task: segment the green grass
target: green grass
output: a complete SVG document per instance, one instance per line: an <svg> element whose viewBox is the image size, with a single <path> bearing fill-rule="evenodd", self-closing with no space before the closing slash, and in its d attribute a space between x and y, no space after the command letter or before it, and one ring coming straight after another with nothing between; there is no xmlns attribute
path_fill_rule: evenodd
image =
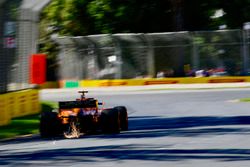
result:
<svg viewBox="0 0 250 167"><path fill-rule="evenodd" d="M241 101L239 102L250 102L250 98L243 98L239 100Z"/></svg>
<svg viewBox="0 0 250 167"><path fill-rule="evenodd" d="M22 135L32 134L36 134L38 133L39 119L39 114L34 115L17 118L12 119L9 125L4 126L0 127L0 139L6 138L10 138Z"/></svg>
<svg viewBox="0 0 250 167"><path fill-rule="evenodd" d="M58 103L56 102L47 101L43 101L41 102L42 108L41 110L44 111L50 111L55 108L58 108Z"/></svg>
<svg viewBox="0 0 250 167"><path fill-rule="evenodd" d="M9 125L4 126L0 126L0 139L13 138L19 136L33 134L38 134L39 132L39 120L40 114L34 114L36 115L32 115L16 118L12 119ZM42 111L50 111L54 108L57 108L57 103L53 102L41 102L42 107Z"/></svg>

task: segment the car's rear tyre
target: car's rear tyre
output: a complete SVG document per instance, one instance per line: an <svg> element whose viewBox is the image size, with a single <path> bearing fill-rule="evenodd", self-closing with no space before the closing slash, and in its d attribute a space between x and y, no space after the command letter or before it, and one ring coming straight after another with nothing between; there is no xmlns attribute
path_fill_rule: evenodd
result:
<svg viewBox="0 0 250 167"><path fill-rule="evenodd" d="M60 127L60 122L57 117L57 113L51 112L42 112L41 114L39 130L40 132L40 136L43 137L52 137L60 134L61 132L62 134L62 129L60 128L61 126Z"/></svg>
<svg viewBox="0 0 250 167"><path fill-rule="evenodd" d="M114 108L117 109L119 111L120 119L120 127L122 131L127 131L128 129L128 117L127 110L125 106L119 106Z"/></svg>
<svg viewBox="0 0 250 167"><path fill-rule="evenodd" d="M110 109L106 109L102 111L101 116L101 128L104 133L120 133L120 114L118 110L114 108Z"/></svg>

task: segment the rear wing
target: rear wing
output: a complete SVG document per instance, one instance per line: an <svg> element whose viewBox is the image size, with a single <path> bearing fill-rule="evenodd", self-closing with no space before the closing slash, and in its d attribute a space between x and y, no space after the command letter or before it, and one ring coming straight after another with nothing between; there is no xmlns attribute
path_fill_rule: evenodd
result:
<svg viewBox="0 0 250 167"><path fill-rule="evenodd" d="M89 100L81 101L65 101L59 102L59 108L62 109L78 108L86 108L97 107L97 100L93 99L87 99Z"/></svg>

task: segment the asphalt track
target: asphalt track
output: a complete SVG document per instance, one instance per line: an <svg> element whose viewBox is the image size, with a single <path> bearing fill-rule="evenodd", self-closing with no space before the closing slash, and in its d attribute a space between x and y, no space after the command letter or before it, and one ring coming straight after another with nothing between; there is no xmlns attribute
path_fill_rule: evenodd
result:
<svg viewBox="0 0 250 167"><path fill-rule="evenodd" d="M105 102L107 107L112 106L123 105L127 106L129 113L129 131L114 135L104 135L100 134L88 136L83 136L78 139L64 139L60 138L48 139L40 139L39 136L34 136L0 143L0 166L97 166L101 167L106 166L115 166L119 167L134 166L152 167L150 166L164 167L168 166L173 167L181 166L188 167L227 166L225 167L249 166L250 162L250 103L237 102L237 99L241 98L250 97L250 89L246 88L182 90L176 90L150 89L146 90L140 89L136 90L126 89L119 91L115 89L105 89L98 91L98 89L92 89L88 96L94 96ZM41 92L41 100L71 100L77 97L76 89L68 89L66 90L46 90Z"/></svg>

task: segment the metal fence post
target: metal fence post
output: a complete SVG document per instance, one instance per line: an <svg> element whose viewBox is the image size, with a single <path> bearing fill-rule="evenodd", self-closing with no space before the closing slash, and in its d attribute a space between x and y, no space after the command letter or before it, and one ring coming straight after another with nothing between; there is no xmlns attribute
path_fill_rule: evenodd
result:
<svg viewBox="0 0 250 167"><path fill-rule="evenodd" d="M121 79L122 77L122 62L123 64L122 60L123 62L122 57L122 53L121 44L118 38L119 37L114 36L116 35L111 35L112 38L115 44L115 55L117 58L116 64L117 72L115 75L116 80L117 79Z"/></svg>
<svg viewBox="0 0 250 167"><path fill-rule="evenodd" d="M147 46L147 63L148 75L151 77L155 77L156 73L155 72L155 61L154 48L152 42L152 37L151 39L150 35L146 34L144 35L146 40Z"/></svg>
<svg viewBox="0 0 250 167"><path fill-rule="evenodd" d="M249 69L249 40L250 32L249 34L250 28L250 22L248 22L244 24L242 33L243 35L243 75L248 75Z"/></svg>
<svg viewBox="0 0 250 167"><path fill-rule="evenodd" d="M195 70L195 71L199 69L200 68L199 65L199 57L198 48L198 44L195 39L195 34L193 34L192 37L192 58L193 70Z"/></svg>
<svg viewBox="0 0 250 167"><path fill-rule="evenodd" d="M88 64L88 68L92 70L89 70L88 73L88 77L92 79L98 79L98 76L96 74L98 73L99 69L97 61L97 47L98 47L96 43L94 42L96 41L91 40L91 38L90 37L86 37L86 39L88 42L88 57L89 59Z"/></svg>
<svg viewBox="0 0 250 167"><path fill-rule="evenodd" d="M6 84L4 80L5 80L4 77L5 74L3 62L4 58L2 57L4 56L3 49L3 44L4 43L0 42L0 93L6 92ZM3 41L3 35L2 37L3 31L3 18L4 20L3 11L4 13L3 9L3 5L4 1L1 0L0 3L0 40Z"/></svg>
<svg viewBox="0 0 250 167"><path fill-rule="evenodd" d="M0 44L1 49L0 47L0 93L3 93L7 91L7 72L5 68L6 68L5 66L4 47L2 41ZM4 18L4 6L3 8L4 1L0 1L0 39L3 41Z"/></svg>

